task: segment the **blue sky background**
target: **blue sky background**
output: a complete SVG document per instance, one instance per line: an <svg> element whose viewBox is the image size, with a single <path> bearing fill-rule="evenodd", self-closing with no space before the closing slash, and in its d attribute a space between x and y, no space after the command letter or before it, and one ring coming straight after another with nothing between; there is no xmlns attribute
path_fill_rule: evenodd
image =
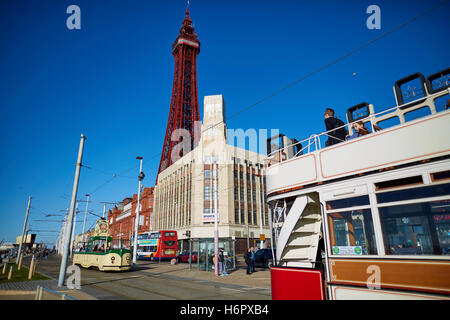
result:
<svg viewBox="0 0 450 320"><path fill-rule="evenodd" d="M62 216L45 218L45 214L59 214L69 206L80 134L87 136L83 161L90 169L83 167L78 192L78 200L90 192L92 201L118 201L137 192L138 155L144 156L145 188L154 185L168 117L174 65L171 47L180 29L186 6L186 1L110 0L43 0L13 1L0 1L0 129L1 135L0 180L0 240L12 241L21 233L28 196L33 197L29 221L34 230L59 230L61 224L56 222L41 222L36 220L59 220ZM435 0L359 1L305 1L293 0L275 1L255 0L208 1L192 0L190 6L191 17L202 46L198 59L198 84L201 116L204 95L223 94L226 104L226 115L231 115L378 36L440 2ZM448 67L450 46L448 40L450 2L445 5L368 47L228 121L228 128L279 129L288 136L302 139L324 130L323 109L331 105L342 119L347 108L364 101L373 103L376 111L395 104L392 87L395 81L418 71L427 76ZM66 9L71 3L81 7L81 30L68 30L66 26ZM366 8L373 3L381 7L381 30L368 30ZM50 242L58 234L38 232L38 241ZM99 215L102 211L102 204L94 203L89 207ZM91 216L89 226L96 218Z"/></svg>

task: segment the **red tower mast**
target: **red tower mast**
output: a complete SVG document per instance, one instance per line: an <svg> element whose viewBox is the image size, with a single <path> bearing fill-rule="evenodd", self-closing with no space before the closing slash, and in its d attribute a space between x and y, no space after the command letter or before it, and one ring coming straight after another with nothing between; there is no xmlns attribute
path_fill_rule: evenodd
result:
<svg viewBox="0 0 450 320"><path fill-rule="evenodd" d="M189 16L189 10L187 9L180 32L172 47L172 53L175 59L175 66L172 95L168 120L161 157L158 174L173 163L172 153L175 146L183 141L181 137L178 141L172 141L172 135L175 130L180 129L185 129L190 133L191 141L190 150L194 149L194 136L198 141L200 132L194 125L196 121L200 121L198 96L197 81L197 56L200 51L200 43ZM194 130L198 130L195 135Z"/></svg>

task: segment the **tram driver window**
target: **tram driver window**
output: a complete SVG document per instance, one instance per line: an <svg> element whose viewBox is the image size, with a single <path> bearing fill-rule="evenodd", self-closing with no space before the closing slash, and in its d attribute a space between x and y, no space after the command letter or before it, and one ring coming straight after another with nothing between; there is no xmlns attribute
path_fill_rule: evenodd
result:
<svg viewBox="0 0 450 320"><path fill-rule="evenodd" d="M372 220L371 209L361 209L342 212L328 213L328 221L330 232L330 237L332 254L339 255L339 254L348 255L360 255L377 254L376 244Z"/></svg>
<svg viewBox="0 0 450 320"><path fill-rule="evenodd" d="M392 206L379 208L380 215L383 232L386 253L393 255L450 255L450 200L442 200L429 202Z"/></svg>

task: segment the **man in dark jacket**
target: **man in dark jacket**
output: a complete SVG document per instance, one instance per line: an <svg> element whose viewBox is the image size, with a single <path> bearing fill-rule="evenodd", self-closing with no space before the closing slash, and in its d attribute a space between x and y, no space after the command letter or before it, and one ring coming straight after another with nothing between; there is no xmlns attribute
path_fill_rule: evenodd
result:
<svg viewBox="0 0 450 320"><path fill-rule="evenodd" d="M224 253L224 251L221 247L219 250L218 257L218 263L220 276L225 276L229 274L226 271L226 267Z"/></svg>
<svg viewBox="0 0 450 320"><path fill-rule="evenodd" d="M327 108L324 115L325 119L325 122L326 130L328 133L328 139L326 142L326 146L330 146L344 141L347 134L347 130L343 127L336 130L332 130L334 129L340 127L344 125L343 121L334 117L334 110L330 108Z"/></svg>
<svg viewBox="0 0 450 320"><path fill-rule="evenodd" d="M249 247L247 251L244 255L244 258L245 262L247 265L247 274L251 274L252 273L251 270L251 250Z"/></svg>

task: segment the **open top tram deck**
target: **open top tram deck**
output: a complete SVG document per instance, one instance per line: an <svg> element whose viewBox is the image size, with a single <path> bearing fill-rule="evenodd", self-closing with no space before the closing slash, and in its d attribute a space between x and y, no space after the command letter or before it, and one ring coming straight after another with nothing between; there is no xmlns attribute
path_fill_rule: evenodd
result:
<svg viewBox="0 0 450 320"><path fill-rule="evenodd" d="M271 215L271 227L276 255L272 276L272 298L277 299L450 299L450 151L449 68L427 78L417 73L396 82L394 89L398 106L374 114L373 104L363 103L348 109L346 126L352 135L352 123L362 120L371 133L323 148L330 132L321 133L299 142L281 135L268 140L268 160L266 172L267 198ZM403 87L412 81L422 88L404 96ZM389 126L385 124L396 118L399 124ZM273 140L280 142L273 149Z"/></svg>

